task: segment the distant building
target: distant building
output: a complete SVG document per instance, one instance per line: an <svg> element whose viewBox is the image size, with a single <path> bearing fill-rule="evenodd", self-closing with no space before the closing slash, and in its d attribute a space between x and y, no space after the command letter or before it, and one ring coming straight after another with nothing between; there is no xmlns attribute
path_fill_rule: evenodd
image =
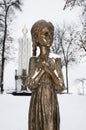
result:
<svg viewBox="0 0 86 130"><path fill-rule="evenodd" d="M28 30L25 25L24 28L22 30L23 36L22 37L18 39L18 70L17 72L18 78L17 82L16 86L17 84L16 88L18 91L22 90L26 90L26 86L27 88L26 83L26 77L28 73L29 61L29 60L31 56L31 42L27 34L28 34Z"/></svg>

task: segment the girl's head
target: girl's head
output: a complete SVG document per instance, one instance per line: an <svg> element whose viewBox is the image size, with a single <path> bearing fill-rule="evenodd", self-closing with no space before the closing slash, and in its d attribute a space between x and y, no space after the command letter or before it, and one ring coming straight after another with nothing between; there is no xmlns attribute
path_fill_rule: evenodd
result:
<svg viewBox="0 0 86 130"><path fill-rule="evenodd" d="M54 26L51 24L53 23L47 22L44 20L40 20L36 22L32 27L31 32L33 44L33 55L36 55L36 46L43 46L50 47L53 41L54 30Z"/></svg>

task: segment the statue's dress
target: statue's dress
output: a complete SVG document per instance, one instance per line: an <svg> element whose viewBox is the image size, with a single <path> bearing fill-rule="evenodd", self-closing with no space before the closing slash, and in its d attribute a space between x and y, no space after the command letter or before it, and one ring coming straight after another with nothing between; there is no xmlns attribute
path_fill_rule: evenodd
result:
<svg viewBox="0 0 86 130"><path fill-rule="evenodd" d="M38 84L34 86L30 87L30 89L32 92L31 100L30 104L29 115L29 126L28 130L59 130L60 124L59 107L56 93L57 91L61 91L63 90L63 86L55 86L54 81L53 81L51 76L46 72L45 72L41 78ZM30 60L29 68L29 72L30 78L33 78L34 74L38 71L37 70L39 71L38 66L39 66L39 62L36 61L39 60L35 57L32 57ZM61 73L60 75L62 76ZM63 85L62 83L61 85ZM29 86L28 87L29 89Z"/></svg>

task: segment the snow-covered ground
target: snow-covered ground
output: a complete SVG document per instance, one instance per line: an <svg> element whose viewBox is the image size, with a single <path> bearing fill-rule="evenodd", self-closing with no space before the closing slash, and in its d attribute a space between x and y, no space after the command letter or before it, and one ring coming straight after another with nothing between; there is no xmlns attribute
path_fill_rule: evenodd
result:
<svg viewBox="0 0 86 130"><path fill-rule="evenodd" d="M30 96L14 96L6 94L0 94L0 130L28 130L28 113L30 101ZM65 94L61 94L63 95L58 95L60 109L60 113L61 123L60 122L61 129L59 130L86 130L86 96L73 95L71 94L69 95Z"/></svg>

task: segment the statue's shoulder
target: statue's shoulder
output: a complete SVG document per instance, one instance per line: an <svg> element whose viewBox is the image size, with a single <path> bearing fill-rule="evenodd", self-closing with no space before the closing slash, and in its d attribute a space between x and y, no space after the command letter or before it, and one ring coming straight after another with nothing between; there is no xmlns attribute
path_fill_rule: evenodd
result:
<svg viewBox="0 0 86 130"><path fill-rule="evenodd" d="M50 53L49 55L49 59L50 58L57 64L61 65L61 58L58 54Z"/></svg>
<svg viewBox="0 0 86 130"><path fill-rule="evenodd" d="M54 53L49 53L49 58L57 60L56 59L58 60L61 59L59 55Z"/></svg>
<svg viewBox="0 0 86 130"><path fill-rule="evenodd" d="M30 62L36 62L37 61L37 57L36 56L32 56L31 58L30 56Z"/></svg>
<svg viewBox="0 0 86 130"><path fill-rule="evenodd" d="M30 60L34 60L32 59L36 60L38 58L36 56L32 56L31 58L30 56Z"/></svg>

